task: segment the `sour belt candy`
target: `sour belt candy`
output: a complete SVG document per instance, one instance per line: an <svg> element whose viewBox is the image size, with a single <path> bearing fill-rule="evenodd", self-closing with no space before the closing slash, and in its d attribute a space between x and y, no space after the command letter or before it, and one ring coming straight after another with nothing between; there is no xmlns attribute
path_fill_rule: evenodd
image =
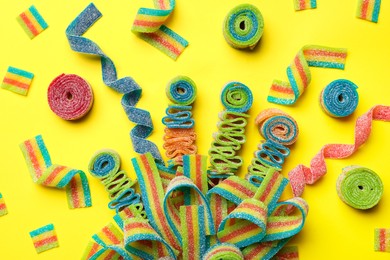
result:
<svg viewBox="0 0 390 260"><path fill-rule="evenodd" d="M30 232L30 236L33 242L33 244L38 254L39 253L40 253L59 246L57 236L53 224L49 224L47 225L37 229Z"/></svg>
<svg viewBox="0 0 390 260"><path fill-rule="evenodd" d="M6 205L5 202L5 201L1 193L0 194L0 216L4 216L4 215L8 214L8 210Z"/></svg>
<svg viewBox="0 0 390 260"><path fill-rule="evenodd" d="M285 105L290 105L294 104L311 82L311 73L308 67L316 67L329 68L344 69L347 53L346 49L334 48L312 45L306 45L299 51L291 64L287 67L287 75L289 82L274 80L268 96L268 101L274 103Z"/></svg>
<svg viewBox="0 0 390 260"><path fill-rule="evenodd" d="M14 67L9 66L11 67L8 67L7 72L5 76L1 85L1 88L11 91L18 94L24 95L26 96L30 87L32 81L34 76L34 74Z"/></svg>
<svg viewBox="0 0 390 260"><path fill-rule="evenodd" d="M345 168L338 178L336 187L337 193L341 200L351 207L364 210L369 209L375 206L380 200L383 194L383 185L381 180L379 176L373 171L367 168L362 167L358 166L350 166Z"/></svg>
<svg viewBox="0 0 390 260"><path fill-rule="evenodd" d="M187 41L179 35L164 25L164 24L172 12L175 6L175 0L155 0L154 5L156 9L144 8L140 8L133 23L132 31L138 34L141 38L173 59L176 60L188 45Z"/></svg>
<svg viewBox="0 0 390 260"><path fill-rule="evenodd" d="M93 94L92 89L88 83L84 79L77 75L71 74L66 75L62 74L57 77L51 82L47 92L48 100L49 105L51 110L57 115L62 118L66 120L74 120L79 119L86 115L92 107L93 101Z"/></svg>
<svg viewBox="0 0 390 260"><path fill-rule="evenodd" d="M63 166L52 164L49 154L41 135L39 135L31 139L25 141L19 146L22 152L29 170L32 178L35 183L50 187L65 188L67 196L69 208L79 208L92 206L90 191L87 177L83 171Z"/></svg>
<svg viewBox="0 0 390 260"><path fill-rule="evenodd" d="M343 79L339 79L332 82L324 88L320 96L320 103L324 111L329 115L333 117L345 117L351 115L355 111L358 104L359 98L357 91L357 86L352 82L348 80Z"/></svg>
<svg viewBox="0 0 390 260"><path fill-rule="evenodd" d="M249 4L241 4L232 9L227 15L224 22L223 30L223 34L226 40L232 47L240 49L247 48L254 49L263 34L264 22L262 15L258 8L256 6Z"/></svg>
<svg viewBox="0 0 390 260"><path fill-rule="evenodd" d="M296 11L304 10L309 9L313 9L317 7L317 5L316 0L293 0L294 2L294 7Z"/></svg>
<svg viewBox="0 0 390 260"><path fill-rule="evenodd" d="M378 21L381 3L381 0L358 0L358 4L356 13L356 17L369 21L377 23Z"/></svg>
<svg viewBox="0 0 390 260"><path fill-rule="evenodd" d="M41 15L35 7L36 6L32 5L25 11L20 14L17 18L18 23L22 26L23 29L30 38L31 39L32 39L48 28L48 25Z"/></svg>
<svg viewBox="0 0 390 260"><path fill-rule="evenodd" d="M301 196L304 190L306 184L313 184L327 172L325 161L326 158L339 159L346 158L350 156L366 142L371 132L372 120L390 121L390 106L377 105L373 107L366 113L359 117L356 122L354 144L329 144L322 147L322 148L311 161L310 168L303 165L299 165L289 172L289 177L294 196Z"/></svg>
<svg viewBox="0 0 390 260"><path fill-rule="evenodd" d="M376 228L374 231L374 249L375 251L384 252L389 252L390 254L390 229L380 228Z"/></svg>

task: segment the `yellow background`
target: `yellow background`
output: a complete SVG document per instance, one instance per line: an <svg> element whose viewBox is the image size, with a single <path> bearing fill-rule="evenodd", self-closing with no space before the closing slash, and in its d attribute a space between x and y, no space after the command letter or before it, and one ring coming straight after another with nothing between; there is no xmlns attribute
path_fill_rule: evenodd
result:
<svg viewBox="0 0 390 260"><path fill-rule="evenodd" d="M150 139L162 148L163 127L161 120L168 102L164 92L167 81L180 74L191 76L198 86L198 94L194 109L199 153L207 154L222 106L218 97L222 88L229 80L241 81L253 90L254 100L247 129L247 141L241 153L246 162L239 172L242 177L261 138L254 124L254 117L265 108L278 107L292 115L300 126L300 136L284 166L283 175L300 163L307 165L323 145L329 143L353 143L355 119L376 104L390 105L390 67L390 2L382 1L378 25L355 17L357 0L318 0L318 9L295 12L292 0L249 0L245 1L207 0L189 1L177 0L177 6L167 25L189 41L190 45L175 62L133 34L130 29L138 7L152 7L152 0L95 0L95 4L104 15L85 35L96 42L115 63L120 77L131 76L142 86L143 94L138 106L151 112L155 129ZM0 89L1 128L0 165L0 189L7 203L9 214L0 218L0 259L79 259L92 235L113 219L114 211L107 209L108 197L101 183L87 173L87 165L94 152L103 148L111 148L118 151L122 159L122 168L135 178L130 161L134 155L128 132L134 125L127 118L120 104L120 95L103 84L99 59L71 51L65 35L65 28L91 1L0 0L0 26L1 30L0 53L0 74L5 74L9 65L32 72L36 75L27 97ZM388 152L390 145L390 123L374 122L371 136L366 144L353 156L344 160L327 160L328 174L315 184L307 188L303 196L309 204L310 210L304 229L290 244L299 246L300 259L389 259L390 253L374 253L374 227L390 228L390 169ZM18 144L38 134L42 134L53 162L84 170L88 176L92 194L93 208L69 210L64 191L40 186L32 182ZM284 107L269 103L265 100L273 79L286 79L285 70L299 49L308 43L349 49L345 70L312 68L312 83L294 106ZM82 121L65 122L50 111L47 101L47 88L51 81L61 73L74 73L83 77L92 85L95 100L92 110ZM355 163L372 169L381 176L385 187L384 195L378 206L369 211L359 211L345 205L337 196L335 189L336 180L342 168ZM231 8L245 2L255 4L261 11L265 21L265 29L260 45L252 52L233 49L225 41L222 34L222 21ZM359 86L360 101L356 113L345 119L330 118L320 108L319 95L323 87L337 78L347 78ZM49 25L48 29L31 41L14 18L31 5L35 5ZM49 223L54 223L61 247L37 255L28 232ZM283 197L287 198L292 194L287 192Z"/></svg>

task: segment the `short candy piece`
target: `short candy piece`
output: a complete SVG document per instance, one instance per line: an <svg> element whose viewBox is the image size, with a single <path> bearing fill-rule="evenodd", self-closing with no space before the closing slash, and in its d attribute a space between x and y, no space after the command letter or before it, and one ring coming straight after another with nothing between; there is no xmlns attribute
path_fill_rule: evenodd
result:
<svg viewBox="0 0 390 260"><path fill-rule="evenodd" d="M23 12L16 18L18 22L29 37L32 39L48 28L48 25L35 7L36 6L32 5L27 10Z"/></svg>
<svg viewBox="0 0 390 260"><path fill-rule="evenodd" d="M2 83L1 88L11 91L18 94L26 96L34 76L34 74L14 67L9 66L7 70L7 72L4 78Z"/></svg>
<svg viewBox="0 0 390 260"><path fill-rule="evenodd" d="M369 209L373 207L378 204L383 194L383 185L381 180L379 176L373 171L367 168L362 167L358 166L350 166L343 169L343 171L338 178L336 187L339 198L348 205L356 209L363 209L361 210Z"/></svg>
<svg viewBox="0 0 390 260"><path fill-rule="evenodd" d="M191 79L189 77L183 76L177 76L169 82L166 88L166 94L170 101L176 104L183 106L188 106L192 104L195 100L197 92L197 88L195 82Z"/></svg>
<svg viewBox="0 0 390 260"><path fill-rule="evenodd" d="M332 82L324 88L320 96L320 103L323 110L329 115L333 117L345 117L351 115L356 109L358 104L359 98L357 91L357 86L352 82L348 80L344 79L339 79Z"/></svg>
<svg viewBox="0 0 390 260"><path fill-rule="evenodd" d="M315 9L317 6L316 0L294 0L294 9L297 11L309 9Z"/></svg>
<svg viewBox="0 0 390 260"><path fill-rule="evenodd" d="M32 240L37 253L40 253L59 246L59 245L56 233L54 229L54 225L53 224L49 224L47 225L30 232L30 236Z"/></svg>
<svg viewBox="0 0 390 260"><path fill-rule="evenodd" d="M264 21L262 15L260 11L256 6L249 4L241 4L232 9L228 14L225 19L223 29L223 34L228 44L235 48L241 49L245 48L254 49L257 44L262 36L263 32L264 25Z"/></svg>
<svg viewBox="0 0 390 260"><path fill-rule="evenodd" d="M226 84L222 91L221 96L221 101L225 108L229 111L243 113L247 112L251 108L253 101L253 96L251 90L247 86L242 83L238 82L231 82Z"/></svg>
<svg viewBox="0 0 390 260"><path fill-rule="evenodd" d="M61 74L52 81L48 89L48 102L51 109L54 113L60 117L65 120L76 120L81 118L87 114L92 107L93 101L93 94L92 89L88 83L84 79L77 75L71 74Z"/></svg>
<svg viewBox="0 0 390 260"><path fill-rule="evenodd" d="M7 205L6 207L5 201L1 193L0 194L0 217L5 215L8 214Z"/></svg>
<svg viewBox="0 0 390 260"><path fill-rule="evenodd" d="M390 229L380 228L376 228L374 231L374 247L375 251L384 252L389 252L390 254Z"/></svg>
<svg viewBox="0 0 390 260"><path fill-rule="evenodd" d="M369 21L377 23L378 21L381 3L381 0L359 0L356 13L356 17Z"/></svg>

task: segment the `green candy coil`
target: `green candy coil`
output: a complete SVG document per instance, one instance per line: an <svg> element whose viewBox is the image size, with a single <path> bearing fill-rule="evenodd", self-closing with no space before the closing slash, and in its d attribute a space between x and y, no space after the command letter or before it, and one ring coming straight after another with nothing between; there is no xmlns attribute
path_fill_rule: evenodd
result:
<svg viewBox="0 0 390 260"><path fill-rule="evenodd" d="M373 171L367 168L362 167L358 166L350 166L345 168L338 178L336 187L337 189L337 193L341 200L350 206L356 209L363 209L361 210L369 209L377 205L381 198L383 194L383 185L381 180L379 176Z"/></svg>
<svg viewBox="0 0 390 260"><path fill-rule="evenodd" d="M223 34L228 44L235 48L241 49L246 48L252 49L256 46L260 39L263 33L264 23L262 15L258 8L250 4L241 4L232 9L228 14L225 19L223 29Z"/></svg>

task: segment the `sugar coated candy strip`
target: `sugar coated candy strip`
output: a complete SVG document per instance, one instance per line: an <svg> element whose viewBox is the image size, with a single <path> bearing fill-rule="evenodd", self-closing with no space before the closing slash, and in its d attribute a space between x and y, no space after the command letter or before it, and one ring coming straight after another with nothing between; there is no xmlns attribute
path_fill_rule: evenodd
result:
<svg viewBox="0 0 390 260"><path fill-rule="evenodd" d="M297 11L309 9L315 9L317 6L316 0L293 0L294 2L294 9Z"/></svg>
<svg viewBox="0 0 390 260"><path fill-rule="evenodd" d="M18 94L26 96L31 85L34 75L33 73L13 67L9 66L7 70L6 74L1 85L1 88L11 91Z"/></svg>
<svg viewBox="0 0 390 260"><path fill-rule="evenodd" d="M187 41L179 35L164 25L164 24L172 12L175 6L175 0L155 0L154 5L156 9L146 8L140 8L138 11L131 30L144 40L164 53L173 59L176 60L188 45Z"/></svg>
<svg viewBox="0 0 390 260"><path fill-rule="evenodd" d="M390 254L390 229L382 228L376 228L374 231L374 249L375 251L384 252L389 252Z"/></svg>
<svg viewBox="0 0 390 260"><path fill-rule="evenodd" d="M47 94L48 100L49 105L51 110L57 115L63 119L68 120L76 120L81 118L85 116L89 111L92 107L93 101L93 94L92 89L88 82L80 76L73 74L61 74L52 81L49 86Z"/></svg>
<svg viewBox="0 0 390 260"><path fill-rule="evenodd" d="M369 21L377 23L378 21L381 3L381 0L358 0L357 10L356 13L356 17Z"/></svg>
<svg viewBox="0 0 390 260"><path fill-rule="evenodd" d="M53 224L49 224L47 225L37 229L30 232L30 236L32 240L37 253L40 253L59 246L59 245L56 233Z"/></svg>
<svg viewBox="0 0 390 260"><path fill-rule="evenodd" d="M83 171L59 165L52 164L50 156L45 144L41 135L39 135L31 139L27 140L20 144L20 148L22 152L33 181L38 184L51 187L61 188L65 188L67 196L69 208L79 208L92 206L90 191L87 177Z"/></svg>
<svg viewBox="0 0 390 260"><path fill-rule="evenodd" d="M303 165L299 165L289 172L289 177L294 196L301 196L304 190L306 184L313 184L327 172L325 161L326 158L339 159L347 158L357 151L367 140L371 132L372 124L372 120L390 121L390 106L376 105L369 110L369 111L358 118L355 125L355 133L354 144L328 144L322 147L320 151L312 159L309 168Z"/></svg>
<svg viewBox="0 0 390 260"><path fill-rule="evenodd" d="M299 260L298 246L285 246L271 259L274 260Z"/></svg>
<svg viewBox="0 0 390 260"><path fill-rule="evenodd" d="M125 209L130 205L141 204L141 199L139 194L135 192L133 186L137 183L129 178L124 170L120 170L120 159L119 155L116 151L109 149L103 149L96 152L92 157L89 163L88 169L92 176L99 178L109 195L110 201L108 205L109 209L115 209L117 213Z"/></svg>
<svg viewBox="0 0 390 260"><path fill-rule="evenodd" d="M8 210L6 205L5 202L5 201L2 194L0 192L0 216L4 216L4 215L8 214Z"/></svg>
<svg viewBox="0 0 390 260"><path fill-rule="evenodd" d="M27 10L23 12L16 18L18 23L21 25L23 29L30 38L31 39L32 39L48 28L48 25L44 19L38 11L34 5L31 5Z"/></svg>
<svg viewBox="0 0 390 260"><path fill-rule="evenodd" d="M359 100L359 96L357 90L358 87L352 82L348 80L344 79L340 79L333 81L322 90L320 97L320 102L321 106L325 113L333 117L345 117L350 115L356 110Z"/></svg>
<svg viewBox="0 0 390 260"><path fill-rule="evenodd" d="M239 49L248 48L253 50L261 38L263 34L264 22L263 17L260 11L256 6L249 4L241 4L232 9L227 15L224 21L223 30L223 34L228 44L235 48Z"/></svg>
<svg viewBox="0 0 390 260"><path fill-rule="evenodd" d="M377 205L382 197L383 193L383 184L379 176L375 172L370 169L364 167L356 166L349 166L344 168L342 173L339 175L336 186L337 193L340 199L348 205L356 209L363 209L361 210L369 209Z"/></svg>
<svg viewBox="0 0 390 260"><path fill-rule="evenodd" d="M311 82L311 74L309 67L333 68L338 69L344 69L347 55L347 49L335 48L313 45L306 45L298 52L292 63L288 66L287 71L288 82L276 80L272 83L268 97L268 101L273 103L285 105L290 105L294 104Z"/></svg>
<svg viewBox="0 0 390 260"><path fill-rule="evenodd" d="M125 94L122 98L121 103L130 121L131 121L137 125L130 131L130 137L135 151L142 154L148 152L152 153L155 159L162 161L161 155L156 145L152 142L145 139L153 132L153 125L150 114L149 112L135 107L141 96L142 90L135 80L128 76L123 78L118 79L115 65L111 59L104 53L96 43L82 36L102 15L93 3L90 3L70 24L66 30L66 35L71 48L76 52L94 55L100 57L102 66L102 75L104 83L116 91Z"/></svg>
<svg viewBox="0 0 390 260"><path fill-rule="evenodd" d="M241 251L238 247L233 244L225 243L221 243L215 245L209 249L206 253L203 258L203 260L214 260L225 259L238 260L242 260L245 258L244 257Z"/></svg>

